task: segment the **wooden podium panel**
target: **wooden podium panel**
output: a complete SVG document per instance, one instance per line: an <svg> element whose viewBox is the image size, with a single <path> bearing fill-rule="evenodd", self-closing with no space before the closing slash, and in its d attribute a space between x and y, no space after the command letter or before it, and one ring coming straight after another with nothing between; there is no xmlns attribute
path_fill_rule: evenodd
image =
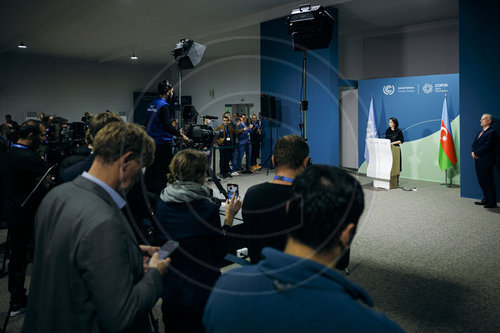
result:
<svg viewBox="0 0 500 333"><path fill-rule="evenodd" d="M391 145L392 156L393 158L391 172L390 185L390 189L392 189L397 188L398 182L398 176L400 175L401 169L400 171L401 161L401 150L399 146L397 146Z"/></svg>

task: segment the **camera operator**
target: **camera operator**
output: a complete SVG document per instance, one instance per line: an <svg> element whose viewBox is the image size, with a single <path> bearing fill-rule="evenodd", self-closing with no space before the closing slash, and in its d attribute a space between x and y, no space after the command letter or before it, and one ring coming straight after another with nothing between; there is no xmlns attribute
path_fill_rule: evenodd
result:
<svg viewBox="0 0 500 333"><path fill-rule="evenodd" d="M168 102L172 97L174 92L173 87L169 81L163 80L158 85L158 91L159 97L150 104L147 109L147 115L146 128L147 132L153 139L156 145L156 150L153 164L146 169L145 178L145 183L148 190L154 193L159 194L166 184L168 168L173 156L172 151L172 145L174 136L182 136L184 140L189 141L183 130L178 131L172 126L173 112L173 108Z"/></svg>
<svg viewBox="0 0 500 333"><path fill-rule="evenodd" d="M46 192L45 186L40 186L37 191L31 194L40 179L47 169L44 162L35 152L44 138L46 127L36 120L28 120L22 124L19 130L19 140L7 152L2 155L0 163L0 174L3 191L3 217L9 228L10 245L11 251L9 265L8 289L11 295L11 316L15 316L24 312L27 300L26 291L24 287L27 262L28 245L33 236L35 214L39 204ZM49 178L44 180L44 185L49 186Z"/></svg>

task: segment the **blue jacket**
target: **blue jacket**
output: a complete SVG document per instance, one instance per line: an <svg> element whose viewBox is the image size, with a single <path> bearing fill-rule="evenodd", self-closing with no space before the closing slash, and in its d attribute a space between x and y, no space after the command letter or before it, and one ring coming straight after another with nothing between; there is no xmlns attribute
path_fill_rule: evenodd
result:
<svg viewBox="0 0 500 333"><path fill-rule="evenodd" d="M316 262L297 257L266 247L262 252L263 259L256 265L252 265L232 270L221 276L215 286L206 306L203 322L207 333L216 332L260 333L271 332L316 332L404 332L401 328L383 314L376 312L360 303L372 306L372 301L368 293L338 273Z"/></svg>
<svg viewBox="0 0 500 333"><path fill-rule="evenodd" d="M161 144L170 143L173 139L173 135L168 132L166 126L164 122L165 115L160 115L161 112L168 112L165 110L169 110L170 106L163 97L159 97L150 104L147 109L147 116L146 129L148 133L154 140L156 144ZM167 115L167 121L170 121L170 115Z"/></svg>
<svg viewBox="0 0 500 333"><path fill-rule="evenodd" d="M250 134L251 130L249 127L248 129L243 131L238 137L239 141L239 144L242 145L246 144L250 139ZM238 129L244 129L246 125L242 122L241 122L237 128Z"/></svg>

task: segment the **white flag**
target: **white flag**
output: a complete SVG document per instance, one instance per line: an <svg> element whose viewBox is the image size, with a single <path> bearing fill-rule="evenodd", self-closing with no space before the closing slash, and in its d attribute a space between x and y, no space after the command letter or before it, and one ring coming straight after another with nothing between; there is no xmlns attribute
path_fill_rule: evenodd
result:
<svg viewBox="0 0 500 333"><path fill-rule="evenodd" d="M377 130L376 125L374 113L373 100L372 96L371 98L369 111L369 115L366 130L366 138L378 138ZM368 149L365 142L365 149L364 156L367 163L369 162L369 154Z"/></svg>

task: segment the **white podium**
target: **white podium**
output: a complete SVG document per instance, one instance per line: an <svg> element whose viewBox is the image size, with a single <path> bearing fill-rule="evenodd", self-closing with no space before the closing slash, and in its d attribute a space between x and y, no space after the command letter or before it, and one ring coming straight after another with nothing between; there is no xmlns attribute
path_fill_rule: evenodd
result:
<svg viewBox="0 0 500 333"><path fill-rule="evenodd" d="M367 168L367 176L373 179L373 186L377 188L391 189L397 187L397 177L400 173L400 148L392 145L389 139L367 138L366 143L369 154L369 162Z"/></svg>

